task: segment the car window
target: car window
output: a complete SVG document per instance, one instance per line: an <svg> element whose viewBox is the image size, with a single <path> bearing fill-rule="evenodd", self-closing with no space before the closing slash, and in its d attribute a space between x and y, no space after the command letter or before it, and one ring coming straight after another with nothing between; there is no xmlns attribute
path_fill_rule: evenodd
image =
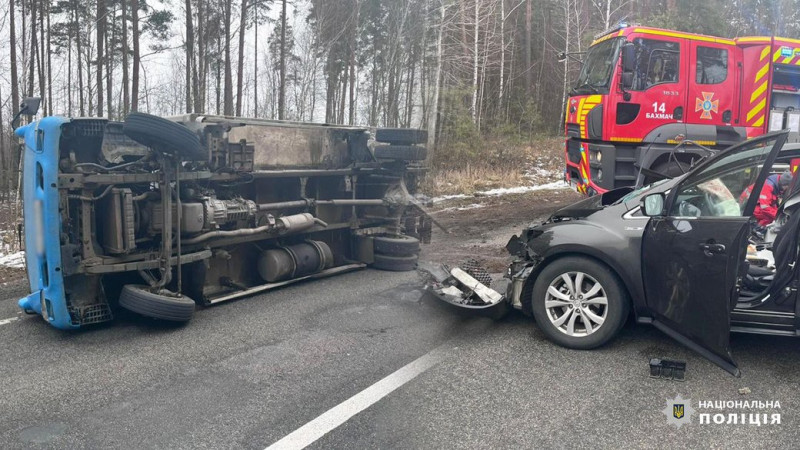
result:
<svg viewBox="0 0 800 450"><path fill-rule="evenodd" d="M727 78L728 72L728 51L725 49L697 46L696 81L697 84L716 84L724 82Z"/></svg>
<svg viewBox="0 0 800 450"><path fill-rule="evenodd" d="M676 42L639 38L634 41L637 49L637 61L635 77L632 90L646 90L652 86L664 83L675 83L679 81L680 63L680 44Z"/></svg>
<svg viewBox="0 0 800 450"><path fill-rule="evenodd" d="M775 144L776 139L759 141L750 146L743 147L717 159L701 170L689 176L678 188L676 198L670 210L670 215L684 217L741 217L745 206L752 195L758 195L761 189L754 189L754 185L770 152Z"/></svg>

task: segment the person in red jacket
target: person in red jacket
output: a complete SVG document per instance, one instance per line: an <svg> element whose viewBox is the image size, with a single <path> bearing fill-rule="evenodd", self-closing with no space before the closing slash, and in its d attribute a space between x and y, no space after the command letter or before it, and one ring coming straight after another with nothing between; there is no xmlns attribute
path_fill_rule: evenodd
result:
<svg viewBox="0 0 800 450"><path fill-rule="evenodd" d="M786 171L781 174L773 174L768 177L762 189L753 216L757 219L759 227L768 225L774 221L776 217L781 197L793 181L793 176L790 171ZM740 204L745 203L750 196L754 186L750 184L741 195L739 201Z"/></svg>

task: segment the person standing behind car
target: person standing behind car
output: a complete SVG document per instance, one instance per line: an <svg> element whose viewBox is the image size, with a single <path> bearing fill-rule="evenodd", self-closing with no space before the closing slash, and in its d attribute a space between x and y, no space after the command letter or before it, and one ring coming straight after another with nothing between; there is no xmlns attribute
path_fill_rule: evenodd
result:
<svg viewBox="0 0 800 450"><path fill-rule="evenodd" d="M785 193L786 189L790 186L793 180L793 176L791 172L787 170L781 174L773 174L768 177L760 193L756 207L754 211L754 216L757 220L759 226L764 226L768 225L774 221L777 214L781 196ZM749 185L738 199L741 206L747 201L753 191L754 185Z"/></svg>

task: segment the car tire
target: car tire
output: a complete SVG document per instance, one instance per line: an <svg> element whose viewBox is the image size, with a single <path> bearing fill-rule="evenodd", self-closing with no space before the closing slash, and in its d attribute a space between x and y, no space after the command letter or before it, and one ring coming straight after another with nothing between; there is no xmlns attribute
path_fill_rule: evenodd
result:
<svg viewBox="0 0 800 450"><path fill-rule="evenodd" d="M375 141L379 142L402 145L409 145L422 143L426 143L428 138L428 134L426 130L402 128L378 128L376 131Z"/></svg>
<svg viewBox="0 0 800 450"><path fill-rule="evenodd" d="M413 145L381 145L374 148L374 149L376 159L385 159L411 161L424 161L427 157L427 150L425 147Z"/></svg>
<svg viewBox="0 0 800 450"><path fill-rule="evenodd" d="M138 112L132 112L125 119L123 126L123 131L125 135L142 144L166 153L173 154L192 161L204 161L208 159L208 155L197 134L183 125L160 117Z"/></svg>
<svg viewBox="0 0 800 450"><path fill-rule="evenodd" d="M538 326L549 339L562 346L575 349L592 349L605 344L617 334L627 319L630 307L630 301L627 291L614 272L604 265L591 259L578 257L565 257L554 261L543 268L535 281L530 302L533 314ZM577 281L581 281L580 294L570 289L563 276L567 275L573 284ZM595 283L600 285L599 290L594 293ZM592 295L584 298L583 293ZM597 318L603 319L598 323Z"/></svg>
<svg viewBox="0 0 800 450"><path fill-rule="evenodd" d="M420 250L420 244L419 240L413 237L405 235L386 235L382 236L376 236L373 238L374 246L374 252L378 254L390 256L414 256L418 254Z"/></svg>
<svg viewBox="0 0 800 450"><path fill-rule="evenodd" d="M135 313L148 317L167 321L180 322L188 322L192 317L195 310L195 302L191 299L185 296L179 297L173 297L157 294L150 292L148 286L129 284L124 286L121 292L119 300L119 305L124 308Z"/></svg>
<svg viewBox="0 0 800 450"><path fill-rule="evenodd" d="M398 272L407 271L412 271L416 269L418 260L418 255L400 256L389 256L376 253L374 256L373 268L386 271L394 271Z"/></svg>

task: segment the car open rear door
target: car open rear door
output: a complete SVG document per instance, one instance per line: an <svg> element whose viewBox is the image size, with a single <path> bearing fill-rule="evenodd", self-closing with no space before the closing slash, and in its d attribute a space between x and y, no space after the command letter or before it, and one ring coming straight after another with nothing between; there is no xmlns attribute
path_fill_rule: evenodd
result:
<svg viewBox="0 0 800 450"><path fill-rule="evenodd" d="M700 353L736 376L739 371L732 357L729 345L730 315L738 296L738 282L743 265L749 233L752 225L751 219L761 188L747 190L749 186L762 186L777 155L786 139L787 133L778 131L735 146L707 161L683 179L667 196L662 214L651 218L643 237L642 248L642 262L647 306L653 317L653 324L670 336Z"/></svg>

